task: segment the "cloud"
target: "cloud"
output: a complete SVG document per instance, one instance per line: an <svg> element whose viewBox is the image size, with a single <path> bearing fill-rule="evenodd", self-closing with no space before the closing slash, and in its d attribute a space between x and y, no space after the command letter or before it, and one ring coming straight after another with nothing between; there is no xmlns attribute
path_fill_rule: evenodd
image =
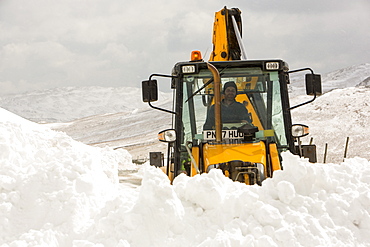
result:
<svg viewBox="0 0 370 247"><path fill-rule="evenodd" d="M140 86L140 81L146 79L152 73L170 73L175 62L188 60L191 50L201 50L207 60L212 48L212 33L214 13L225 6L222 0L186 1L155 0L151 1L139 0L134 1L120 0L66 0L60 1L38 0L1 0L0 7L0 87L8 88L7 92L15 93L30 90L67 86ZM276 1L265 0L243 1L230 0L227 7L238 7L242 10L244 43L249 58L281 58L288 61L292 68L311 66L317 71L322 73L359 63L368 62L369 52L369 33L365 31L370 20L368 13L370 5L366 0L352 1L296 1L292 0Z"/></svg>
<svg viewBox="0 0 370 247"><path fill-rule="evenodd" d="M370 20L370 16L366 14L370 8L370 4L363 1L350 2L338 1L313 1L307 4L307 1L301 1L290 4L286 3L290 1L283 1L275 10L271 9L261 10L245 17L245 23L248 23L246 35L247 49L252 57L257 58L267 58L273 56L287 60L290 65L295 68L310 66L321 73L327 72L344 67L369 61L369 43L365 41L370 39L369 33L363 32Z"/></svg>

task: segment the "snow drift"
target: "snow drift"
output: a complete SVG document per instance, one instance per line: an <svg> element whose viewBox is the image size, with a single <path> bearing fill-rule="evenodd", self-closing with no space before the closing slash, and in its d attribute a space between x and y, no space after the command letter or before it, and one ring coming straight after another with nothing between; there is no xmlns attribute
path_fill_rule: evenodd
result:
<svg viewBox="0 0 370 247"><path fill-rule="evenodd" d="M306 160L287 153L283 154L283 171L275 172L273 178L265 180L262 186L249 186L229 180L218 169L192 178L182 175L177 177L172 185L159 169L145 165L141 169L142 185L134 189L118 183L117 172L118 166L132 168L129 155L126 151L86 146L73 140L65 134L53 131L44 126L33 123L0 109L0 152L0 246L178 246L367 246L370 240L370 162L361 158L351 158L340 164L311 164Z"/></svg>

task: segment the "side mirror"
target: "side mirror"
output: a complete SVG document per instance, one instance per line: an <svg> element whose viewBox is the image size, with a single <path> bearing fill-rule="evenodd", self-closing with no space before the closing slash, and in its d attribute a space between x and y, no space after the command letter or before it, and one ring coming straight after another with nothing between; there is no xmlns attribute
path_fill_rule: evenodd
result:
<svg viewBox="0 0 370 247"><path fill-rule="evenodd" d="M316 74L306 74L305 77L306 87L306 91L307 95L322 95L321 76L322 75Z"/></svg>
<svg viewBox="0 0 370 247"><path fill-rule="evenodd" d="M158 100L158 93L157 80L145 80L147 81L142 81L142 96L143 102L153 102Z"/></svg>
<svg viewBox="0 0 370 247"><path fill-rule="evenodd" d="M168 129L164 130L158 133L158 137L159 141L166 142L175 142L176 140L176 131L173 129Z"/></svg>
<svg viewBox="0 0 370 247"><path fill-rule="evenodd" d="M292 135L294 138L298 138L303 137L309 134L309 127L305 125L301 124L293 124L291 128L292 132Z"/></svg>

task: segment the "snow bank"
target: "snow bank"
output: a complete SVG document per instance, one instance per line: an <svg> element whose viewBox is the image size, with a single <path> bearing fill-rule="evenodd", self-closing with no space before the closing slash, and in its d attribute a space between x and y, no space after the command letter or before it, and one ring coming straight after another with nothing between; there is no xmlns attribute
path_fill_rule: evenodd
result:
<svg viewBox="0 0 370 247"><path fill-rule="evenodd" d="M126 162L127 157L120 157L121 152L115 152L110 149L103 149L91 147L75 141L63 133L53 131L43 126L25 120L0 108L1 123L0 127L0 243L13 243L15 247L27 243L31 245L43 244L50 246L57 242L63 245L65 236L73 237L84 231L87 227L93 223L91 220L105 204L107 200L116 197L118 181L117 167L122 161Z"/></svg>
<svg viewBox="0 0 370 247"><path fill-rule="evenodd" d="M171 200L181 199L185 214L181 215L179 225L184 227L180 235L175 231L169 232L164 240L173 238L178 246L337 246L352 246L369 243L370 223L370 165L368 161L360 158L351 159L340 165L330 164L311 164L307 161L285 152L284 157L284 171L276 172L273 179L265 180L262 186L247 186L243 184L231 182L218 170L191 178L182 175L174 181L174 190L177 196L167 198Z"/></svg>
<svg viewBox="0 0 370 247"><path fill-rule="evenodd" d="M146 165L141 168L142 185L135 189L117 183L117 166L127 158L109 149L93 148L74 141L66 135L27 121L0 109L1 120L0 125L0 246L74 246L78 247L97 246L286 246L367 246L370 241L370 162L360 158L348 159L340 164L313 164L289 153L284 153L284 170L273 173L275 178L265 180L262 186L249 186L228 180L218 169L192 178L182 175L177 177L172 186L167 178L159 169Z"/></svg>
<svg viewBox="0 0 370 247"><path fill-rule="evenodd" d="M370 165L367 160L359 158L349 159L340 165L332 164L311 164L306 160L285 152L284 157L284 171L276 172L273 179L266 179L261 186L249 186L231 181L222 174L220 170L213 170L208 174L198 175L192 178L182 175L176 178L172 187L165 175L158 169L146 165L143 169L143 185L136 191L137 195L128 204L127 197L117 198L108 209L96 219L87 239L90 243L102 243L106 246L359 246L368 244L370 240L370 189Z"/></svg>

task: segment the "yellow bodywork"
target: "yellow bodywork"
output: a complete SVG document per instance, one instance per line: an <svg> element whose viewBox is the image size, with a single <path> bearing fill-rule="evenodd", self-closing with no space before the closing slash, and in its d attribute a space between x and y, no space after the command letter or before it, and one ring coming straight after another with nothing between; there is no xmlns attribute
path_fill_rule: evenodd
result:
<svg viewBox="0 0 370 247"><path fill-rule="evenodd" d="M220 11L215 13L215 18L213 30L213 39L212 41L214 46L209 61L226 61L230 60L229 57L229 45L227 35L226 22L226 18L221 14L222 10ZM221 55L224 54L226 55Z"/></svg>
<svg viewBox="0 0 370 247"><path fill-rule="evenodd" d="M255 143L229 144L207 144L209 143L203 145L203 159L204 171L207 171L209 166L211 165L229 162L229 161L236 160L246 161L256 163L266 164L266 148L264 142L259 142ZM193 157L196 161L196 164L199 168L199 147L193 147L192 152ZM192 164L191 171L191 176L198 174Z"/></svg>
<svg viewBox="0 0 370 247"><path fill-rule="evenodd" d="M209 61L228 61L233 60L232 56L231 51L235 49L239 46L236 41L232 34L233 30L234 30L233 25L231 22L231 17L232 13L225 7L225 8L215 13L213 32L213 37L212 41L213 45L213 51L210 56ZM234 9L240 15L241 11L238 9ZM241 22L237 24L241 25ZM240 32L239 30L236 32Z"/></svg>
<svg viewBox="0 0 370 247"><path fill-rule="evenodd" d="M276 143L270 143L269 146L269 152L271 161L272 171L281 170L281 168L279 156Z"/></svg>
<svg viewBox="0 0 370 247"><path fill-rule="evenodd" d="M258 142L256 143L230 144L205 144L203 147L203 154L204 156L203 163L204 161L205 171L209 165L223 163L228 162L234 160L249 161L247 162L260 163L265 164L266 162L265 156L266 152L265 144L262 142Z"/></svg>
<svg viewBox="0 0 370 247"><path fill-rule="evenodd" d="M260 141L255 143L229 144L209 144L207 143L203 145L203 161L204 171L209 171L208 167L212 165L238 160L246 162L259 163L264 165L265 169L264 173L268 175L268 166L266 158L267 152L266 147L264 142ZM276 144L272 142L269 146L269 152L268 154L270 159L271 167L272 172L277 170L281 170L280 161ZM193 147L192 152L195 162L191 167L191 176L195 176L197 174L196 167L199 168L200 161L199 163L200 156L199 151L199 147Z"/></svg>

